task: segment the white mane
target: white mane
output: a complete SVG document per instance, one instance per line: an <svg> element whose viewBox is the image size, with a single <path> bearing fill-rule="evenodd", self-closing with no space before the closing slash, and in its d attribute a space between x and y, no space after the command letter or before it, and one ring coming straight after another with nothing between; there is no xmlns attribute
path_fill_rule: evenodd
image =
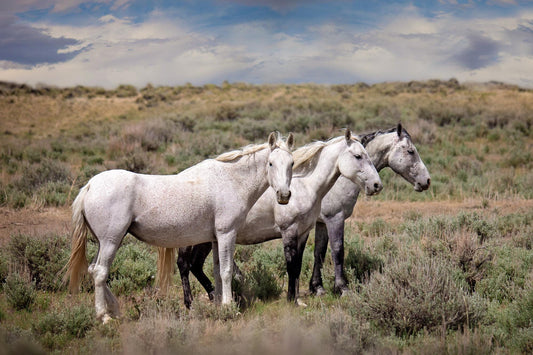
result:
<svg viewBox="0 0 533 355"><path fill-rule="evenodd" d="M217 161L224 162L229 162L240 158L244 156L255 154L256 152L260 151L269 147L269 143L263 143L261 144L252 144L236 150L224 153L215 158ZM282 138L279 132L276 143L276 147L285 150L289 151L290 150L286 143Z"/></svg>
<svg viewBox="0 0 533 355"><path fill-rule="evenodd" d="M304 175L312 171L315 167L313 163L314 158L321 152L323 148L329 145L339 142L346 138L343 136L332 138L327 141L316 141L299 148L293 152L293 156L294 162L293 170L295 173L304 174ZM353 141L360 141L356 137L352 136Z"/></svg>

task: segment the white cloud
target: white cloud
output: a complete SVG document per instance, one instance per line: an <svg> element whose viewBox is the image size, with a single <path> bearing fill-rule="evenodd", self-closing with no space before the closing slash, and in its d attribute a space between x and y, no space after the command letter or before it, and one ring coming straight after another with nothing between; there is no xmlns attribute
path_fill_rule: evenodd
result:
<svg viewBox="0 0 533 355"><path fill-rule="evenodd" d="M362 32L347 25L322 24L294 33L285 32L268 22L254 22L223 26L196 31L188 24L160 11L155 11L142 23L134 23L128 19L105 16L92 26L79 27L44 24L35 25L54 38L69 37L79 42L62 49L63 53L82 52L70 60L52 65L42 65L30 68L4 64L0 70L0 79L35 84L41 82L63 86L70 86L79 84L112 87L125 83L142 86L149 82L158 85L219 83L225 80L261 83L302 82L333 83L368 82L457 78L461 80L498 80L532 87L533 55L533 13L524 12L520 16L485 19L463 19L445 15L427 19L415 8L409 5L403 12L383 19L375 28Z"/></svg>
<svg viewBox="0 0 533 355"><path fill-rule="evenodd" d="M161 84L173 84L189 82L206 83L215 80L224 81L224 73L240 72L250 65L246 56L240 51L222 44L214 43L209 37L194 33L171 20L159 17L151 18L142 24L135 24L123 19L106 16L96 25L85 27L38 25L54 37L61 37L67 34L81 43L74 46L68 47L66 51L86 49L70 61L51 65L41 65L28 70L17 68L4 69L0 74L2 80L22 81L31 84L42 82L62 86L69 86L80 84L95 86L114 87L121 83L125 83L142 86L150 82Z"/></svg>

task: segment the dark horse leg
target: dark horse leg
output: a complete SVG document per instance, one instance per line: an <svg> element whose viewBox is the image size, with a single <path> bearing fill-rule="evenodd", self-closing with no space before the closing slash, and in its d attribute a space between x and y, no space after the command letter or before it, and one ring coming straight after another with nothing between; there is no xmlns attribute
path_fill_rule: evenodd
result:
<svg viewBox="0 0 533 355"><path fill-rule="evenodd" d="M202 285L208 294L211 301L214 297L214 289L212 283L203 271L203 265L212 248L211 242L210 242L182 248L179 248L178 258L177 262L181 277L184 296L185 307L190 308L192 301L192 295L189 280L189 272L192 271L195 276Z"/></svg>
<svg viewBox="0 0 533 355"><path fill-rule="evenodd" d="M331 219L326 222L330 243L335 272L335 278L334 293L343 294L348 291L347 280L344 271L344 231L345 221L343 216L336 216L335 218Z"/></svg>
<svg viewBox="0 0 533 355"><path fill-rule="evenodd" d="M299 279L301 271L303 254L308 235L308 234L299 238L300 240L295 236L284 236L283 239L284 248L288 277L288 287L287 298L289 302L292 301L297 303L299 294Z"/></svg>
<svg viewBox="0 0 533 355"><path fill-rule="evenodd" d="M189 272L192 272L193 274L205 289L210 300L214 301L214 288L211 281L204 272L203 268L205 261L212 249L212 242L208 242L193 246L185 247L179 249L177 264L180 271L184 296L185 307L190 308L192 301L192 295L189 280ZM242 282L243 279L243 275L234 260L234 277Z"/></svg>
<svg viewBox="0 0 533 355"><path fill-rule="evenodd" d="M323 264L327 250L328 239L328 233L325 223L317 222L315 226L315 237L314 260L314 264L312 276L310 280L309 287L310 292L319 296L325 294L325 291L323 287L321 269L322 271Z"/></svg>

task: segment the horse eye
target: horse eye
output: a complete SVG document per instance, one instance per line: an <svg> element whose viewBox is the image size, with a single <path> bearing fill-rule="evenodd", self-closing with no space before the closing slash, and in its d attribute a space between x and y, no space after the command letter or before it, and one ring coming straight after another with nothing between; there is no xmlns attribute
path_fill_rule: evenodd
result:
<svg viewBox="0 0 533 355"><path fill-rule="evenodd" d="M269 166L272 167L272 163L270 161Z"/></svg>
<svg viewBox="0 0 533 355"><path fill-rule="evenodd" d="M291 166L294 166L294 162L293 163L292 161Z"/></svg>
<svg viewBox="0 0 533 355"><path fill-rule="evenodd" d="M358 154L354 156L356 157L355 158L359 160L362 159L362 156Z"/></svg>

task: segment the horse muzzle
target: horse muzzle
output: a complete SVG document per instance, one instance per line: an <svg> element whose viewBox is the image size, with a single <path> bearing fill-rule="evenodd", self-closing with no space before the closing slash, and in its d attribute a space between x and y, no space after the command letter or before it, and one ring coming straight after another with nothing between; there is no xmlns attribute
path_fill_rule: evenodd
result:
<svg viewBox="0 0 533 355"><path fill-rule="evenodd" d="M380 193L383 188L381 181L377 182L376 182L370 187L366 186L365 191L366 195L370 196L375 195Z"/></svg>
<svg viewBox="0 0 533 355"><path fill-rule="evenodd" d="M429 177L426 182L420 183L421 182L416 182L414 186L415 191L420 192L424 191L429 189L431 183L431 179Z"/></svg>
<svg viewBox="0 0 533 355"><path fill-rule="evenodd" d="M278 203L284 205L288 204L291 196L291 191L283 192L279 190L276 193Z"/></svg>

